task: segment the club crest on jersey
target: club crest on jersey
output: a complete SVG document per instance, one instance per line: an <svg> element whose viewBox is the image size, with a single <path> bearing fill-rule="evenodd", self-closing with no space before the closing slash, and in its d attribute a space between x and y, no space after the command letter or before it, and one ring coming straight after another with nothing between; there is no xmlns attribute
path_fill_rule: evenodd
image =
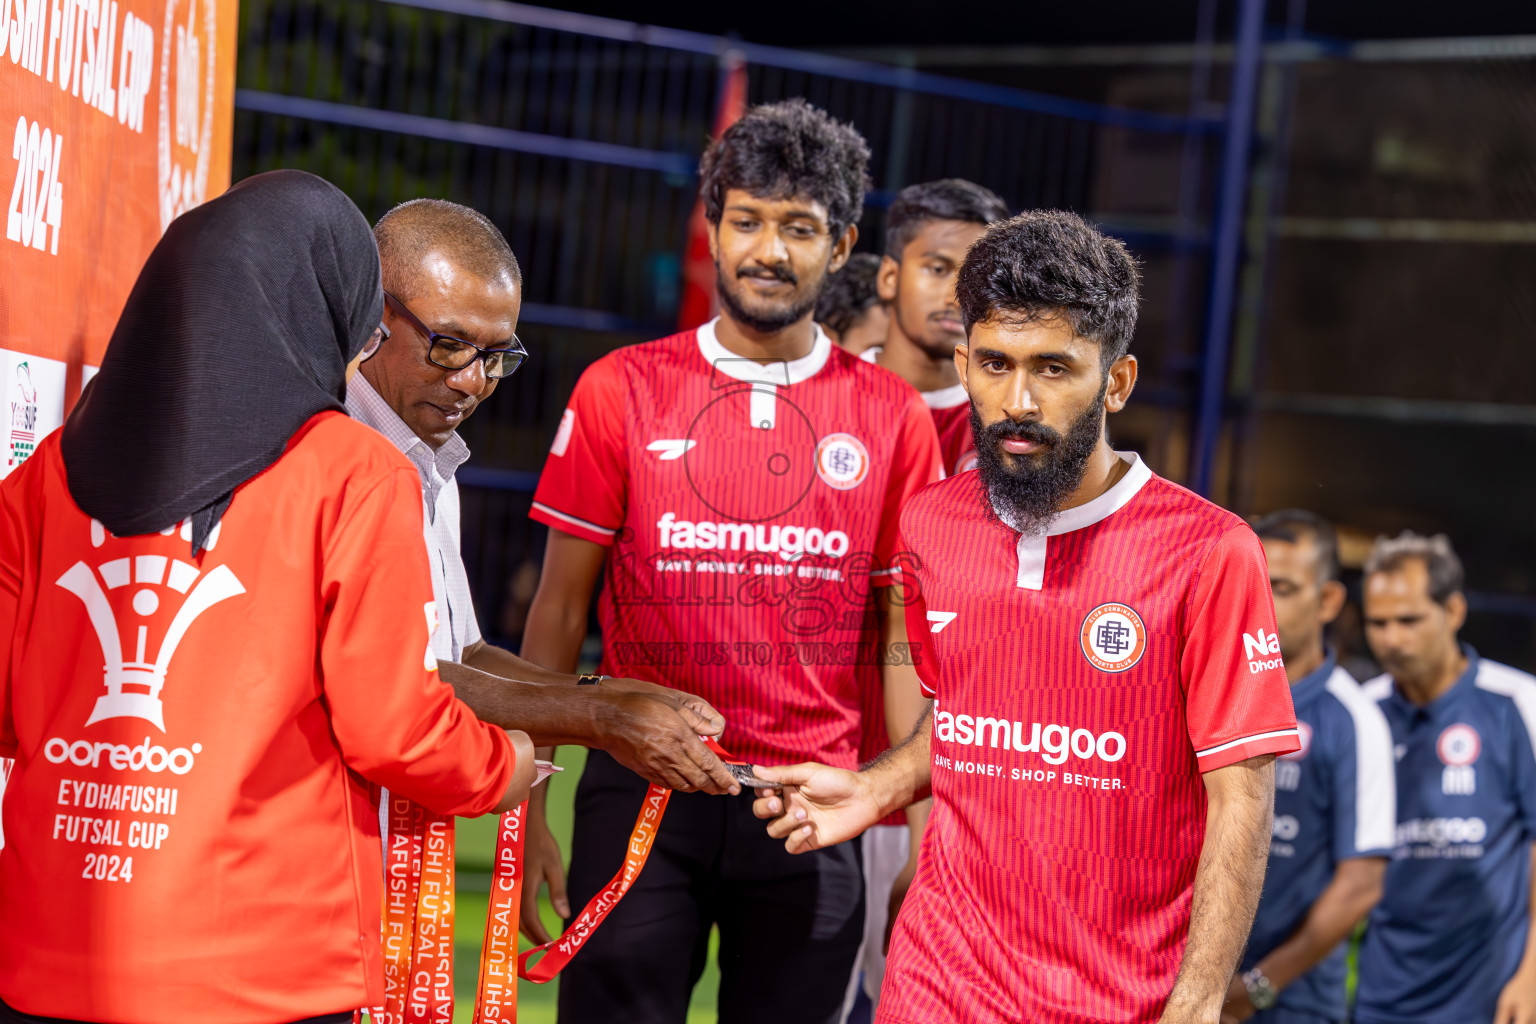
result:
<svg viewBox="0 0 1536 1024"><path fill-rule="evenodd" d="M1481 744L1479 735L1473 727L1465 723L1456 723L1444 729L1437 740L1436 751L1444 766L1442 773L1442 792L1447 795L1473 795L1476 789L1475 763L1480 755Z"/></svg>
<svg viewBox="0 0 1536 1024"><path fill-rule="evenodd" d="M867 477L871 463L867 449L860 440L851 434L839 432L827 435L820 440L816 450L816 469L821 479L829 486L839 490L849 490L859 485Z"/></svg>
<svg viewBox="0 0 1536 1024"><path fill-rule="evenodd" d="M1124 672L1137 664L1145 652L1147 644L1146 630L1138 613L1126 604L1111 602L1098 606L1088 613L1083 622L1080 634L1080 646L1085 657L1096 669L1111 673Z"/></svg>

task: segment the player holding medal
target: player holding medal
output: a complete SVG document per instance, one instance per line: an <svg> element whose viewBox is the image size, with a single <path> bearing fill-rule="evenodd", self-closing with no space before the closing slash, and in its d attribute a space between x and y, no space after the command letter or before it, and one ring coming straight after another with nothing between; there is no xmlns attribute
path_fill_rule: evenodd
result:
<svg viewBox="0 0 1536 1024"><path fill-rule="evenodd" d="M908 383L837 348L812 319L825 278L844 264L857 236L869 151L859 134L799 100L751 109L705 154L700 173L723 315L695 331L614 351L588 368L577 385L540 480L532 516L551 527L540 587L530 612L523 656L557 671L571 671L579 655L592 591L602 571L603 672L652 680L704 698L728 723L720 743L738 757L778 764L813 758L855 768L865 687L884 684L911 726L922 710L916 675L904 652L904 619L887 614L880 635L874 591L891 580L900 504L939 474L939 442L926 407ZM672 796L646 869L563 974L559 1010L564 1021L674 1022L683 1018L716 922L721 936L720 1018L738 1022L832 1021L839 1013L863 927L862 883L857 843L828 848L807 859L789 856L752 818L750 797ZM577 793L571 869L571 906L579 909L619 871L647 785L603 752L592 753ZM561 906L559 852L543 828L537 795L530 807L527 896L543 876ZM758 953L767 948L795 986L763 986ZM539 940L543 929L525 901L523 927Z"/></svg>
<svg viewBox="0 0 1536 1024"><path fill-rule="evenodd" d="M912 738L860 773L814 764L757 771L787 788L761 794L755 809L792 853L839 843L931 790L935 801L914 881L895 928L877 1022L1188 1022L1216 1019L1258 900L1271 830L1274 755L1299 748L1287 681L1279 656L1247 657L1251 641L1268 643L1274 623L1262 548L1241 519L1154 475L1137 456L1110 449L1104 415L1124 407L1136 380L1136 359L1126 354L1136 318L1138 273L1125 248L1067 212L1034 212L994 226L965 258L957 290L968 339L955 358L971 402L980 472L960 474L919 493L902 511L906 616L924 689L936 702Z"/></svg>

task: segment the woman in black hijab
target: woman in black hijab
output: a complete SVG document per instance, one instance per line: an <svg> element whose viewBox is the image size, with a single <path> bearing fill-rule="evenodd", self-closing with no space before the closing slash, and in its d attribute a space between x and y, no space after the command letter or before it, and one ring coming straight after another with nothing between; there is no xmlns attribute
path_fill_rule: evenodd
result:
<svg viewBox="0 0 1536 1024"><path fill-rule="evenodd" d="M156 532L191 516L196 550L219 520L235 488L276 461L297 429L322 410L343 408L347 365L370 343L376 347L384 307L378 252L365 217L338 188L318 177L299 171L274 171L242 181L219 198L178 217L149 258L130 295L99 372L62 431L70 491L81 508L119 536Z"/></svg>
<svg viewBox="0 0 1536 1024"><path fill-rule="evenodd" d="M338 189L311 175L285 170L253 177L175 221L150 256L129 298L99 372L66 425L0 486L0 634L12 638L0 677L0 755L16 758L3 806L5 846L0 851L0 1024L37 1018L129 1024L275 1024L318 1017L348 1020L354 1007L381 1004L381 865L374 783L441 814L478 815L525 799L534 765L528 737L481 725L437 676L429 642L435 622L416 469L382 437L341 412L348 373L378 341L383 304L377 253L365 218Z"/></svg>

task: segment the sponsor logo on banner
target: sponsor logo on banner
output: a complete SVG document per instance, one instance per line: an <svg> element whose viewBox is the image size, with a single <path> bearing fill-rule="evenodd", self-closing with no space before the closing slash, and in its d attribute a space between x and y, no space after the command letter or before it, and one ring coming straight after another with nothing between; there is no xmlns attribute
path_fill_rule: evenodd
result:
<svg viewBox="0 0 1536 1024"><path fill-rule="evenodd" d="M1113 673L1124 672L1136 665L1145 653L1147 645L1146 629L1138 613L1128 605L1112 601L1098 606L1086 615L1080 631L1080 645L1085 658L1098 670Z"/></svg>
<svg viewBox="0 0 1536 1024"><path fill-rule="evenodd" d="M816 451L816 466L818 474L827 485L838 490L849 490L861 484L868 475L871 463L868 451L860 440L851 434L839 432L828 435L819 441Z"/></svg>
<svg viewBox="0 0 1536 1024"><path fill-rule="evenodd" d="M12 470L31 455L36 446L39 408L38 401L39 393L33 381L28 362L24 360L16 365L10 403L11 421L6 469Z"/></svg>
<svg viewBox="0 0 1536 1024"><path fill-rule="evenodd" d="M1473 795L1476 791L1476 773L1474 765L1480 755L1481 744L1479 735L1473 727L1465 723L1456 723L1443 730L1438 738L1436 746L1437 755L1444 765L1442 772L1442 792L1447 795Z"/></svg>
<svg viewBox="0 0 1536 1024"><path fill-rule="evenodd" d="M219 0L166 0L161 50L159 105L158 185L161 231L181 214L205 201L208 197L215 116L216 60Z"/></svg>
<svg viewBox="0 0 1536 1024"><path fill-rule="evenodd" d="M1283 659L1279 657L1280 648L1277 634L1267 634L1261 627L1255 635L1243 633L1244 657L1248 660L1250 673L1255 674L1275 668L1283 668Z"/></svg>
<svg viewBox="0 0 1536 1024"><path fill-rule="evenodd" d="M8 475L25 462L45 437L62 424L66 367L63 362L0 349L0 379L5 382L9 426L6 438L6 459L0 465L0 478Z"/></svg>

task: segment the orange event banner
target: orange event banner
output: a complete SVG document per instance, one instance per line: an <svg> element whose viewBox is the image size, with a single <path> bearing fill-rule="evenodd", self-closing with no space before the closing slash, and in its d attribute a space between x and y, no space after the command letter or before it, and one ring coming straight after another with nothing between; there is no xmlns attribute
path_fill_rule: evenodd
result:
<svg viewBox="0 0 1536 1024"><path fill-rule="evenodd" d="M0 458L0 477L14 469L46 433L58 427L83 382L99 363L125 300L148 253L174 217L228 188L230 176L237 0L0 0L0 198L8 202L0 220L0 402L7 421Z"/></svg>

